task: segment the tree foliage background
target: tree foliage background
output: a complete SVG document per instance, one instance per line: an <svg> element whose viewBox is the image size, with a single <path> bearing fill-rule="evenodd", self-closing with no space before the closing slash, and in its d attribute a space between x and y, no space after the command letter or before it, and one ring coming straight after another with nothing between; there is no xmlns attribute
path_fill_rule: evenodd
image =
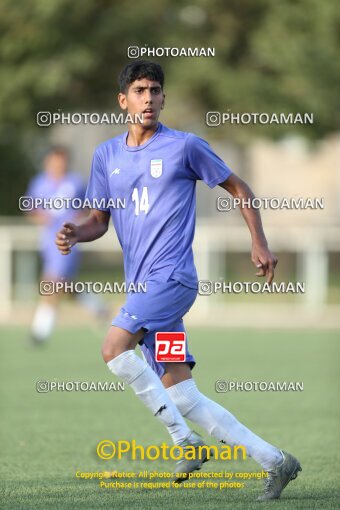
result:
<svg viewBox="0 0 340 510"><path fill-rule="evenodd" d="M153 58L165 68L167 93L172 97L173 115L178 117L178 129L183 125L183 114L188 106L204 116L205 111L230 109L235 112L314 112L314 125L300 128L304 135L316 139L338 129L339 123L338 93L340 80L340 10L335 0L283 0L279 2L268 0L199 0L191 4L182 0L123 0L84 0L77 2L70 0L3 0L0 4L0 146L1 150L0 213L16 213L12 189L26 182L32 166L27 155L27 149L37 137L47 136L34 123L38 111L111 111L119 70L130 61L125 54L130 45L157 47L216 47L215 58ZM264 135L274 137L283 133L268 125L263 128ZM252 137L252 130L244 128L245 137Z"/></svg>

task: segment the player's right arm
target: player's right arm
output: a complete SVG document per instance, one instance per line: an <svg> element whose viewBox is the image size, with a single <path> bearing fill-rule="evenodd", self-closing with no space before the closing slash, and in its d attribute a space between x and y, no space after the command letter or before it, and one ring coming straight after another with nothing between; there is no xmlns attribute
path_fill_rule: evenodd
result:
<svg viewBox="0 0 340 510"><path fill-rule="evenodd" d="M79 242L89 242L97 239L103 236L108 229L110 214L108 211L104 211L92 209L87 219L80 225L76 225L72 223L65 223L62 229L57 233L55 242L61 254L66 255L70 253L73 246Z"/></svg>

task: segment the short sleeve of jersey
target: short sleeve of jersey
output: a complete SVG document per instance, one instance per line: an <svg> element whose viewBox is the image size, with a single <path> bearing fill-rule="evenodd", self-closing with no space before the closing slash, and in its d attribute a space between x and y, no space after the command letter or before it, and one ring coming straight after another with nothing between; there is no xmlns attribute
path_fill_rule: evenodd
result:
<svg viewBox="0 0 340 510"><path fill-rule="evenodd" d="M107 185L105 172L101 154L97 150L94 154L92 162L90 178L88 184L86 192L86 199L91 202L92 207L99 210L104 211L109 211L109 207L104 207L108 202L107 189ZM95 208L94 206L93 203L95 203Z"/></svg>
<svg viewBox="0 0 340 510"><path fill-rule="evenodd" d="M224 163L222 159L217 156L206 141L190 133L187 137L184 150L184 160L187 167L192 174L194 179L198 180L202 180L211 188L225 181L232 173L229 167Z"/></svg>

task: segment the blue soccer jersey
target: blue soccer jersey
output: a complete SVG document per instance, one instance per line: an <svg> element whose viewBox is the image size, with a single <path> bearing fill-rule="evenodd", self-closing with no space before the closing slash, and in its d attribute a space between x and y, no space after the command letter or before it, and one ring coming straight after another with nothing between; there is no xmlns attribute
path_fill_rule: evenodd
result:
<svg viewBox="0 0 340 510"><path fill-rule="evenodd" d="M157 130L147 142L139 146L130 146L126 144L127 132L100 145L95 152L86 197L97 204L102 200L107 203L97 209L110 211L114 226L123 252L126 283L153 281L166 282L171 278L189 287L197 288L197 274L195 269L192 249L195 227L196 198L195 189L197 180L202 180L212 188L227 179L233 173L218 156L213 152L208 143L195 135L170 129L160 123Z"/></svg>
<svg viewBox="0 0 340 510"><path fill-rule="evenodd" d="M64 222L71 222L76 220L79 210L65 207L55 208L51 207L44 210L47 217L47 223L43 226L40 242L40 248L43 261L43 273L47 276L52 278L69 277L73 276L77 268L78 260L78 250L75 246L67 258L62 255L55 244L55 236L57 231L61 229ZM41 172L32 179L26 194L34 199L69 199L67 200L78 199L81 203L84 200L85 188L83 181L76 173L67 173L60 179L54 179L45 172Z"/></svg>

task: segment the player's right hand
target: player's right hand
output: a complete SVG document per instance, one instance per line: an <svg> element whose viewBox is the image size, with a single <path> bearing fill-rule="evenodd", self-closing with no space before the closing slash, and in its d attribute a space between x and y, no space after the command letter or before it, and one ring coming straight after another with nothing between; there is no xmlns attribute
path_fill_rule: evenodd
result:
<svg viewBox="0 0 340 510"><path fill-rule="evenodd" d="M76 244L78 240L77 233L78 228L75 224L71 223L64 223L62 229L57 233L55 243L62 255L66 255L70 253L72 247Z"/></svg>

